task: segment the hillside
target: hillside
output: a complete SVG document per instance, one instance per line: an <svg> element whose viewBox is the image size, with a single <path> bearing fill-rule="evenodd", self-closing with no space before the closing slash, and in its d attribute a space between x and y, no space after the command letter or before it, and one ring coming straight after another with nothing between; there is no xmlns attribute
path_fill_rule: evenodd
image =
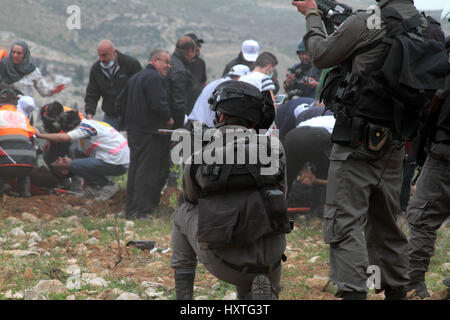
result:
<svg viewBox="0 0 450 320"><path fill-rule="evenodd" d="M149 52L158 47L173 51L177 37L190 32L194 32L206 41L202 49L202 55L207 63L208 79L213 80L220 76L226 63L237 55L243 40L251 38L258 40L261 45L261 50L274 52L279 60L280 79L284 80L285 70L297 61L295 50L298 42L305 32L305 20L295 9L288 0L262 0L258 1L242 0L195 0L185 1L135 0L125 1L111 0L104 2L81 0L14 0L9 2L0 12L0 48L8 48L13 41L20 38L29 41L33 57L49 67L50 74L59 73L74 78L76 68L83 65L85 80L73 85L73 93L78 97L66 97L81 105L87 75L90 66L96 59L96 48L99 41L105 38L113 40L119 50L134 55L144 64L147 60ZM69 15L66 11L69 6L75 4L81 9L81 30L69 30L66 25ZM344 2L355 8L362 9L375 2L371 0L349 0ZM439 12L433 16L438 17Z"/></svg>

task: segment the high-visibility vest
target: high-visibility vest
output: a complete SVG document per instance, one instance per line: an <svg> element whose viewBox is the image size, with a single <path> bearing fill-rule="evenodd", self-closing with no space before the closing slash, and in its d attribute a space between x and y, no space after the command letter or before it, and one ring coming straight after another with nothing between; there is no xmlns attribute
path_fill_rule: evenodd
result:
<svg viewBox="0 0 450 320"><path fill-rule="evenodd" d="M7 54L6 50L0 50L0 61L4 58L8 57L7 56Z"/></svg>
<svg viewBox="0 0 450 320"><path fill-rule="evenodd" d="M65 106L63 106L64 112L75 111L76 111L75 109ZM78 112L80 119L81 120L83 120L84 119L84 115L82 113Z"/></svg>
<svg viewBox="0 0 450 320"><path fill-rule="evenodd" d="M36 133L32 126L31 126L27 117L17 110L15 106L11 105L6 105L0 108L0 146L7 156L0 156L0 167L11 166L33 166L36 157L36 153L30 140L31 137ZM11 161L12 158L15 162Z"/></svg>

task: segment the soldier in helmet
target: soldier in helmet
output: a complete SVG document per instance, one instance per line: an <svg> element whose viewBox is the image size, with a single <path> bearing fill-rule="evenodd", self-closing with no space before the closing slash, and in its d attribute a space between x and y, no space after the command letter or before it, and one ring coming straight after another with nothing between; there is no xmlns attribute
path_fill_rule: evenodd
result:
<svg viewBox="0 0 450 320"><path fill-rule="evenodd" d="M202 149L202 159L206 159L208 147L210 154L223 154L222 160L228 160L228 155L241 147L245 152L245 163L237 165L236 157L232 157L234 162L215 160L211 162L205 160L200 162L188 161L184 168L183 189L185 202L175 211L172 238L173 253L170 266L175 270L176 299L189 300L193 298L193 287L196 267L199 260L214 276L225 282L235 285L239 299L270 299L277 298L280 291L281 261L285 260L284 253L286 244L285 233L291 232L291 225L287 218L287 211L285 205L285 164L284 153L281 144L272 143L272 138L267 136L258 136L257 142L250 137L256 137L253 130L248 136L235 139L225 145L219 142L218 137L240 132L249 133L249 128L257 130L270 128L276 114L269 92L262 93L253 85L239 81L226 81L217 87L210 100L211 108L216 113L216 127L214 135L216 139ZM249 154L257 154L257 149L270 147L271 159L278 164L272 172L265 172L260 160L253 162L249 160Z"/></svg>
<svg viewBox="0 0 450 320"><path fill-rule="evenodd" d="M313 66L312 62L307 53L302 40L300 40L298 47L296 52L300 61L300 62L288 69L287 77L284 82L284 86L285 92L289 94L291 91L298 90L296 95L304 97L314 98L316 89L319 84L320 74L320 70Z"/></svg>

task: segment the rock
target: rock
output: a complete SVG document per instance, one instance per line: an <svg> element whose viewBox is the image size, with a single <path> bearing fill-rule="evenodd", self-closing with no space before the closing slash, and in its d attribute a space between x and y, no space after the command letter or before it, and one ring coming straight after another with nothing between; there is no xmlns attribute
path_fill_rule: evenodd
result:
<svg viewBox="0 0 450 320"><path fill-rule="evenodd" d="M15 225L22 224L22 221L14 217L7 217L9 218L5 219L5 222L9 223L7 224Z"/></svg>
<svg viewBox="0 0 450 320"><path fill-rule="evenodd" d="M15 299L22 299L24 298L24 294L20 292L18 292L14 294L13 297Z"/></svg>
<svg viewBox="0 0 450 320"><path fill-rule="evenodd" d="M89 210L85 208L81 208L79 211L79 214L86 216L89 216L90 212Z"/></svg>
<svg viewBox="0 0 450 320"><path fill-rule="evenodd" d="M312 258L307 262L312 264L316 263L321 259L320 256L316 256Z"/></svg>
<svg viewBox="0 0 450 320"><path fill-rule="evenodd" d="M113 294L118 297L119 296L123 294L124 292L124 291L118 288L114 288L112 291Z"/></svg>
<svg viewBox="0 0 450 320"><path fill-rule="evenodd" d="M38 292L33 289L28 289L30 290L26 290L24 294L24 300L47 300L47 298Z"/></svg>
<svg viewBox="0 0 450 320"><path fill-rule="evenodd" d="M99 300L115 300L118 295L114 294L113 290L111 289L107 289L105 290L96 296L96 299Z"/></svg>
<svg viewBox="0 0 450 320"><path fill-rule="evenodd" d="M40 235L36 232L32 232L28 234L29 240L33 240L33 243L38 243L42 241L42 239Z"/></svg>
<svg viewBox="0 0 450 320"><path fill-rule="evenodd" d="M208 300L208 297L206 296L198 296L197 298L196 296L194 300L199 301L204 301Z"/></svg>
<svg viewBox="0 0 450 320"><path fill-rule="evenodd" d="M125 230L128 231L133 230L133 229L135 225L136 224L132 221L126 221L125 226Z"/></svg>
<svg viewBox="0 0 450 320"><path fill-rule="evenodd" d="M442 271L445 271L446 272L450 271L450 263L444 263L442 266Z"/></svg>
<svg viewBox="0 0 450 320"><path fill-rule="evenodd" d="M99 240L96 238L92 238L88 240L87 243L88 244L92 245L96 245L99 244Z"/></svg>
<svg viewBox="0 0 450 320"><path fill-rule="evenodd" d="M13 297L12 290L8 290L5 294L4 292L4 297L7 299L12 299Z"/></svg>
<svg viewBox="0 0 450 320"><path fill-rule="evenodd" d="M17 258L25 257L34 255L38 255L36 252L23 250L11 250L9 251L2 251L2 253L7 255L11 255Z"/></svg>
<svg viewBox="0 0 450 320"><path fill-rule="evenodd" d="M157 292L155 288L149 287L151 288L148 288L144 291L145 295L149 298L158 298L163 296L165 294L162 292Z"/></svg>
<svg viewBox="0 0 450 320"><path fill-rule="evenodd" d="M45 293L65 294L69 294L65 286L58 280L42 280L32 289L40 294Z"/></svg>
<svg viewBox="0 0 450 320"><path fill-rule="evenodd" d="M92 260L87 261L87 267L88 265L89 269L91 269L95 268L100 269L102 268L102 265L100 261L96 259L94 259Z"/></svg>
<svg viewBox="0 0 450 320"><path fill-rule="evenodd" d="M108 283L102 278L98 277L97 278L91 279L89 279L87 283L91 286L97 288L108 287Z"/></svg>
<svg viewBox="0 0 450 320"><path fill-rule="evenodd" d="M52 243L56 243L60 240L59 237L60 236L54 235L52 237L51 235L48 239L48 241Z"/></svg>
<svg viewBox="0 0 450 320"><path fill-rule="evenodd" d="M82 235L87 236L88 232L84 227L80 225L81 226L78 226L74 232L77 235Z"/></svg>
<svg viewBox="0 0 450 320"><path fill-rule="evenodd" d="M226 301L237 300L237 296L236 292L230 292L222 299Z"/></svg>
<svg viewBox="0 0 450 320"><path fill-rule="evenodd" d="M115 300L142 300L139 295L133 293L127 292L126 292L122 294Z"/></svg>
<svg viewBox="0 0 450 320"><path fill-rule="evenodd" d="M101 235L100 231L98 230L95 230L91 231L87 234L91 237L93 237L97 239L100 239Z"/></svg>
<svg viewBox="0 0 450 320"><path fill-rule="evenodd" d="M71 216L66 219L66 223L72 226L78 226L80 224L78 216Z"/></svg>
<svg viewBox="0 0 450 320"><path fill-rule="evenodd" d="M88 251L87 247L82 244L81 245L77 245L75 249L75 253L80 256L81 256L85 255Z"/></svg>
<svg viewBox="0 0 450 320"><path fill-rule="evenodd" d="M328 283L329 279L325 277L314 276L314 278L310 278L305 280L305 284L310 288L318 290L323 290L326 286Z"/></svg>
<svg viewBox="0 0 450 320"><path fill-rule="evenodd" d="M164 288L164 286L162 284L153 282L145 281L144 280L141 284L141 286L144 290L150 288Z"/></svg>
<svg viewBox="0 0 450 320"><path fill-rule="evenodd" d="M78 260L73 258L68 260L67 259L67 263L70 265L74 265L77 264Z"/></svg>
<svg viewBox="0 0 450 320"><path fill-rule="evenodd" d="M65 288L68 290L80 290L81 288L81 279L79 274L74 274L67 279Z"/></svg>
<svg viewBox="0 0 450 320"><path fill-rule="evenodd" d="M81 269L76 265L72 265L67 268L66 269L66 273L70 275L81 275Z"/></svg>
<svg viewBox="0 0 450 320"><path fill-rule="evenodd" d="M444 290L437 291L431 294L431 300L449 300L450 298L450 289L442 289Z"/></svg>
<svg viewBox="0 0 450 320"><path fill-rule="evenodd" d="M73 206L69 204L65 204L67 205L64 205L64 211L73 211Z"/></svg>
<svg viewBox="0 0 450 320"><path fill-rule="evenodd" d="M9 234L14 237L19 238L24 238L26 235L22 228L18 227L13 229L12 229Z"/></svg>
<svg viewBox="0 0 450 320"><path fill-rule="evenodd" d="M73 295L69 295L71 296L67 296L65 300L75 301L76 299L77 298Z"/></svg>
<svg viewBox="0 0 450 320"><path fill-rule="evenodd" d="M40 219L33 215L25 212L23 213L22 214L22 219L27 222L32 223L36 223L40 221Z"/></svg>
<svg viewBox="0 0 450 320"><path fill-rule="evenodd" d="M110 226L105 229L109 232L114 232L114 227Z"/></svg>
<svg viewBox="0 0 450 320"><path fill-rule="evenodd" d="M31 268L30 267L26 267L24 274L24 276L27 280L31 280L34 279L35 276Z"/></svg>

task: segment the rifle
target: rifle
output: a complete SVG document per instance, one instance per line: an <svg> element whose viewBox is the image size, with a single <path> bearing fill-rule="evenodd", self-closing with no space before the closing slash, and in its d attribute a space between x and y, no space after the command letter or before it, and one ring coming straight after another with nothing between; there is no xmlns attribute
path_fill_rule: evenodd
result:
<svg viewBox="0 0 450 320"><path fill-rule="evenodd" d="M435 95L432 101L428 110L426 111L424 123L419 133L419 141L417 158L416 163L416 173L411 181L411 185L415 185L420 175L422 168L425 163L431 143L436 133L436 127L439 115L439 112L444 102L444 101Z"/></svg>

